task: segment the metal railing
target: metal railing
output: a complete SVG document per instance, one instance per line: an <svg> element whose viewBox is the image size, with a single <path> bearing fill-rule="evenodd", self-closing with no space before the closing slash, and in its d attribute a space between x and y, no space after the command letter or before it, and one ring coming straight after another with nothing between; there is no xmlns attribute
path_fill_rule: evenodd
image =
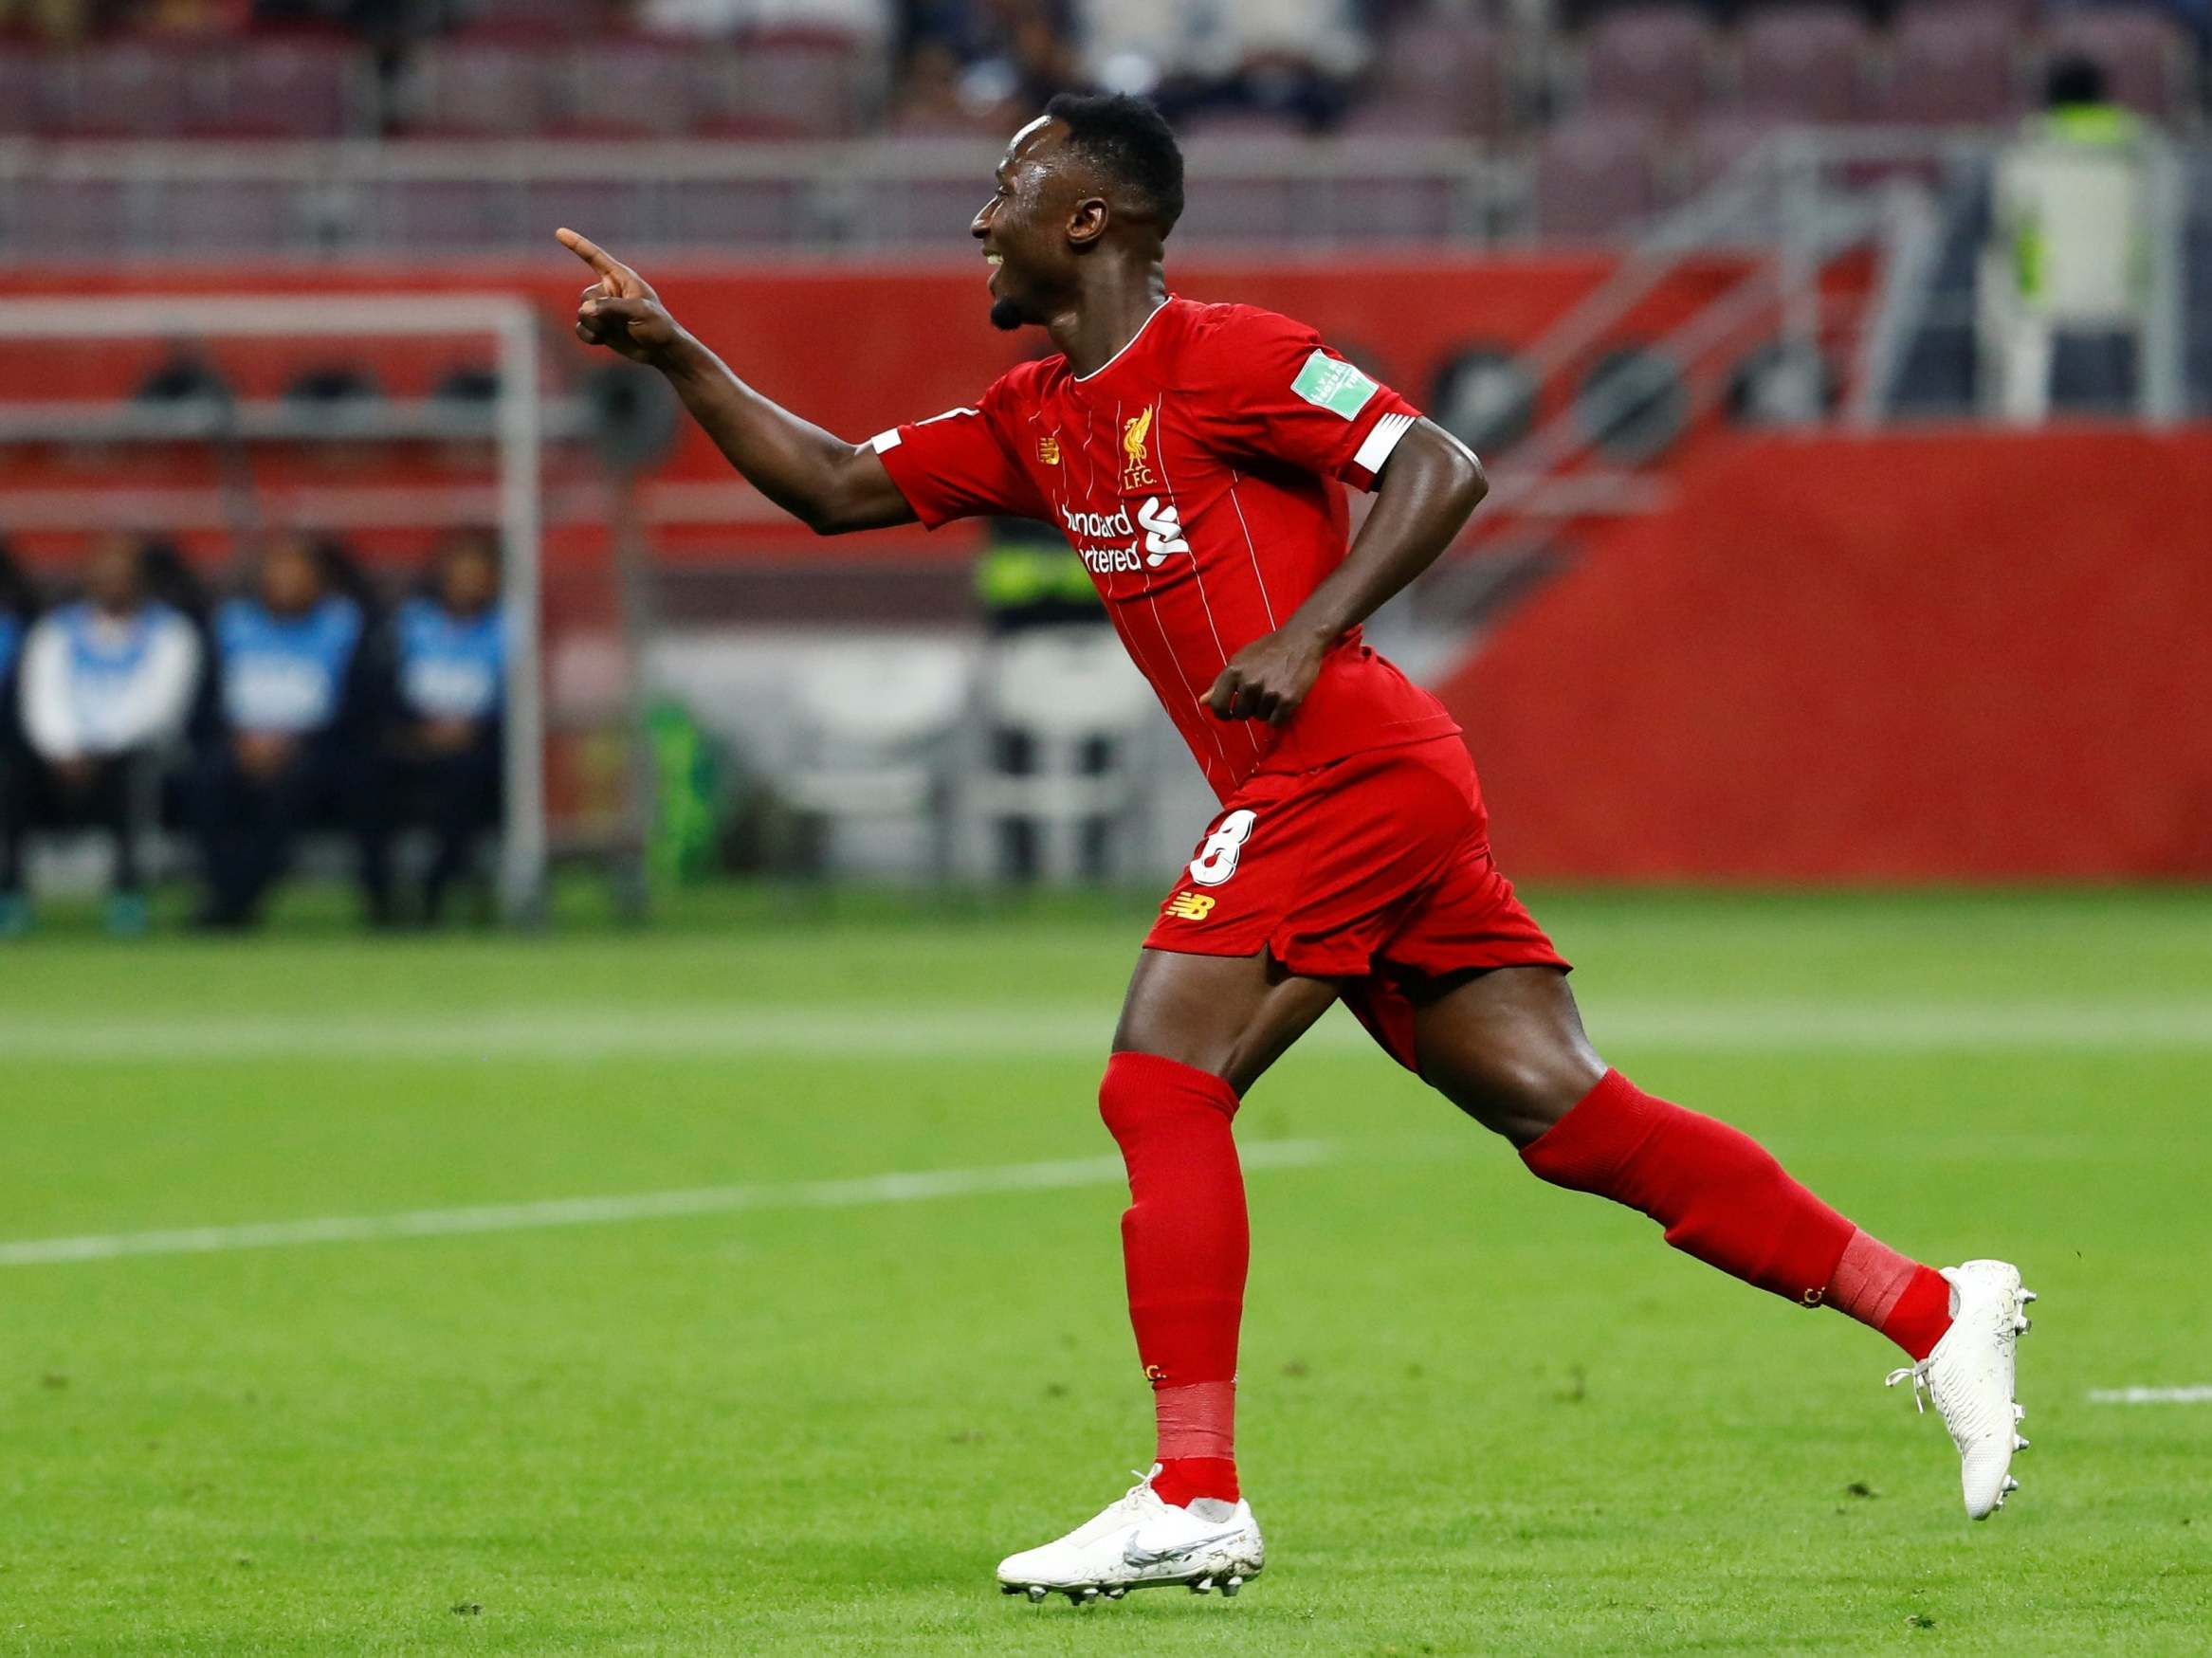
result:
<svg viewBox="0 0 2212 1658"><path fill-rule="evenodd" d="M1974 327L1973 295L1938 294L1936 275L1947 211L1986 182L2008 139L1985 134L1812 129L1779 132L1750 150L1707 190L1654 223L1610 275L1515 357L1530 399L1552 411L1493 461L1493 500L1463 548L1423 582L1415 605L1425 626L1448 630L1490 616L1536 574L1564 567L1579 531L1601 520L1660 510L1668 499L1664 476L1609 452L1607 437L1651 395L1651 382L1633 374L1603 380L1590 372L1603 353L1629 341L1635 310L1691 263L1719 256L1744 261L1743 273L1666 334L1632 342L1679 378L1681 428L1709 413L1732 389L1730 371L1750 348L1776 347L1784 372L1759 416L1770 425L1878 427L1892 418L1906 360L1920 331L1932 326ZM2168 425L2186 414L2192 176L2212 180L2212 148L2147 139L2148 266L2133 412L2148 425ZM1876 278L1863 303L1837 304L1823 284L1837 258L1859 248L1874 252ZM2201 239L2212 254L2212 189L2205 189ZM1980 412L1971 401L1954 410L1964 418Z"/></svg>
<svg viewBox="0 0 2212 1658"><path fill-rule="evenodd" d="M539 247L550 224L589 221L610 244L646 249L796 255L955 247L986 194L1000 145L962 139L873 138L840 142L556 141L67 143L0 142L0 259L244 257L318 259L435 248L442 257ZM1531 167L1524 156L1460 139L1322 139L1282 143L1222 138L1190 145L1191 198L1178 244L1368 247L1449 243L1475 247L1527 240L1533 228Z"/></svg>

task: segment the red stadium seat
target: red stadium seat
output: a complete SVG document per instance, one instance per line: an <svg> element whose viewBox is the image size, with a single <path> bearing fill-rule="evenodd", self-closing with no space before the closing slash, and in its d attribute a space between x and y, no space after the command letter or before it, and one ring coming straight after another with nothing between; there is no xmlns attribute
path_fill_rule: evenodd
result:
<svg viewBox="0 0 2212 1658"><path fill-rule="evenodd" d="M1857 11L1840 5L1804 4L1754 12L1742 27L1739 94L1747 112L1802 121L1841 122L1863 114L1867 100L1865 67L1871 33Z"/></svg>
<svg viewBox="0 0 2212 1658"><path fill-rule="evenodd" d="M1890 77L1876 106L1884 118L1901 123L1930 125L1998 125L2017 118L2023 106L2015 25L2002 10L1975 7L1908 11L1894 29Z"/></svg>
<svg viewBox="0 0 2212 1658"><path fill-rule="evenodd" d="M1564 120L1546 130L1540 143L1537 161L1536 202L1539 229L1545 237L1574 240L1619 236L1632 230L1656 205L1656 186L1652 164L1656 142L1653 122L1634 116L1618 115Z"/></svg>
<svg viewBox="0 0 2212 1658"><path fill-rule="evenodd" d="M175 136L185 129L195 54L181 53L173 46L127 40L83 47L68 55L69 91L66 131L76 137L153 138Z"/></svg>
<svg viewBox="0 0 2212 1658"><path fill-rule="evenodd" d="M1494 32L1478 25L1453 19L1422 18L1393 30L1380 45L1368 92L1342 128L1350 134L1494 137L1508 128L1510 112L1502 54Z"/></svg>
<svg viewBox="0 0 2212 1658"><path fill-rule="evenodd" d="M873 114L885 69L875 46L857 37L822 30L779 28L748 34L738 43L733 56L717 63L702 86L706 104L701 130L751 137L834 137L860 131Z"/></svg>
<svg viewBox="0 0 2212 1658"><path fill-rule="evenodd" d="M33 47L0 45L0 137L27 137L52 135L67 129L68 78L66 59Z"/></svg>
<svg viewBox="0 0 2212 1658"><path fill-rule="evenodd" d="M370 126L374 67L366 50L338 39L303 38L235 42L198 54L184 117L187 137L338 137L363 132Z"/></svg>
<svg viewBox="0 0 2212 1658"><path fill-rule="evenodd" d="M1664 118L1686 118L1707 100L1712 55L1712 30L1704 13L1689 7L1654 6L1632 8L1600 15L1586 33L1583 51L1585 100L1592 108L1642 114Z"/></svg>
<svg viewBox="0 0 2212 1658"><path fill-rule="evenodd" d="M701 63L726 55L710 46L663 38L631 37L579 46L570 56L567 68L569 119L575 132L583 136L672 137L690 131L701 120L701 83L712 70Z"/></svg>
<svg viewBox="0 0 2212 1658"><path fill-rule="evenodd" d="M417 134L460 137L530 136L556 130L562 116L559 81L567 57L553 50L470 37L425 44L413 56L403 98L406 128Z"/></svg>

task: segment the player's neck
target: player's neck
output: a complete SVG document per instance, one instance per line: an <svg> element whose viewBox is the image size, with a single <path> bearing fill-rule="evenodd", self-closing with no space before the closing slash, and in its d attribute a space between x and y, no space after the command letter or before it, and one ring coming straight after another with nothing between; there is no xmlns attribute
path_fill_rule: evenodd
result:
<svg viewBox="0 0 2212 1658"><path fill-rule="evenodd" d="M1126 347L1167 297L1164 274L1158 263L1136 268L1108 268L1080 292L1071 305L1055 315L1046 326L1055 345L1064 353L1073 373L1080 377L1095 373Z"/></svg>

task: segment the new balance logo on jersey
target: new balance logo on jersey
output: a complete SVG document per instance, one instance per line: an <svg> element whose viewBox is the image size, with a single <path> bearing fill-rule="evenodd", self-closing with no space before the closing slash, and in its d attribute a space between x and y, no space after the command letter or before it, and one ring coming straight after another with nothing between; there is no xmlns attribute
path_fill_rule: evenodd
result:
<svg viewBox="0 0 2212 1658"><path fill-rule="evenodd" d="M1187 554L1190 550L1179 521L1179 509L1172 503L1162 505L1157 497L1148 497L1137 514L1138 522L1147 533L1145 538L1146 565L1157 569L1171 555Z"/></svg>

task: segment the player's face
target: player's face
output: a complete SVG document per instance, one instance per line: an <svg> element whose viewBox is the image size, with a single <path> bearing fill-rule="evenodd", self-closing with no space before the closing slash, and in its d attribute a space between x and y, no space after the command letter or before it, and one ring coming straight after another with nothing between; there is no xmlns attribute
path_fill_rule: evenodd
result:
<svg viewBox="0 0 2212 1658"><path fill-rule="evenodd" d="M1060 144L1056 125L1041 117L1015 135L996 171L993 194L975 217L970 228L990 264L988 282L993 325L1006 330L1047 321L1051 301L1067 290L1074 270L1068 231L1080 196Z"/></svg>
<svg viewBox="0 0 2212 1658"><path fill-rule="evenodd" d="M458 615L473 615L486 609L497 596L498 579L497 565L488 548L473 543L456 550L443 565L440 574L440 594L448 610Z"/></svg>
<svg viewBox="0 0 2212 1658"><path fill-rule="evenodd" d="M122 540L104 541L97 550L87 571L86 592L96 606L112 612L124 612L136 609L140 594L139 561L136 549Z"/></svg>
<svg viewBox="0 0 2212 1658"><path fill-rule="evenodd" d="M295 542L281 542L269 552L262 570L260 588L263 601L269 610L280 615L300 614L312 608L321 596L321 577L314 557L306 548Z"/></svg>

